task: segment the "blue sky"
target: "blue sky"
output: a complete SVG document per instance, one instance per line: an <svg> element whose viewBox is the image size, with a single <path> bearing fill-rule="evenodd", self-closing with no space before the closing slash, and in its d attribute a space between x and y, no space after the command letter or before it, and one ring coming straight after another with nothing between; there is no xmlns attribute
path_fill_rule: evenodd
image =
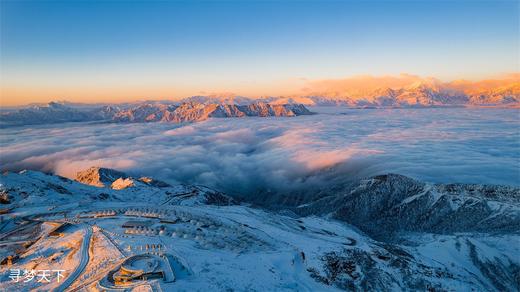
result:
<svg viewBox="0 0 520 292"><path fill-rule="evenodd" d="M77 91L88 88L88 94L97 95L103 91L123 95L125 86L137 94L154 96L181 95L210 91L230 91L251 94L264 88L282 91L284 85L296 79L331 79L363 74L380 75L406 73L437 77L446 80L462 78L476 79L517 71L519 67L519 1L421 1L140 1L1 1L0 49L3 99L23 93L25 97L36 93L82 97Z"/></svg>

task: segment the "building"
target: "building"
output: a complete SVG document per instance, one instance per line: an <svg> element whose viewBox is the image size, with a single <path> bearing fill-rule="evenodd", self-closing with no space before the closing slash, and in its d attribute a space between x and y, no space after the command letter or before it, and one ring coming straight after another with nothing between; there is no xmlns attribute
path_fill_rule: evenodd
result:
<svg viewBox="0 0 520 292"><path fill-rule="evenodd" d="M131 220L124 223L123 222L122 228L133 228L150 227L155 222L151 221L145 221Z"/></svg>

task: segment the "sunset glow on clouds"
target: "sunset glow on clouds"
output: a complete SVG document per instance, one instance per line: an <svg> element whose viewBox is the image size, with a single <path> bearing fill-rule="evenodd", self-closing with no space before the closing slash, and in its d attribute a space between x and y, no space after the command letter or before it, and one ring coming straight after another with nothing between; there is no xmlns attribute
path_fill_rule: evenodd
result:
<svg viewBox="0 0 520 292"><path fill-rule="evenodd" d="M176 99L188 96L228 93L247 96L294 95L339 89L356 84L361 92L368 87L392 84L404 84L420 76L424 78L435 77L444 82L462 79L477 80L496 78L519 70L518 5L516 1L343 1L319 2L308 1L266 2L255 1L167 2L89 2L1 1L0 30L1 106L15 105L54 100L67 100L75 102L118 102L148 99ZM380 77L374 78L354 77L367 75Z"/></svg>
<svg viewBox="0 0 520 292"><path fill-rule="evenodd" d="M519 144L518 133L518 111L486 109L404 109L382 110L350 110L338 107L316 110L321 114L288 118L266 118L216 119L187 125L164 123L112 124L89 124L77 123L0 129L0 134L5 138L0 142L2 170L16 171L26 169L45 171L73 178L77 172L95 165L152 177L173 183L203 184L230 193L253 194L260 190L293 189L307 190L309 186L325 182L330 185L336 180L388 173L396 173L431 182L456 182L518 185Z"/></svg>
<svg viewBox="0 0 520 292"><path fill-rule="evenodd" d="M375 90L388 88L395 89L417 86L421 84L427 84L437 88L463 92L466 93L476 93L499 88L503 86L513 87L520 94L520 73L503 74L492 79L476 80L467 80L463 79L444 82L436 78L430 77L425 78L420 76L403 73L395 76L372 76L368 75L339 79L317 80L312 80L307 82L306 87L302 89L302 93L308 95L342 96L359 97L364 97Z"/></svg>

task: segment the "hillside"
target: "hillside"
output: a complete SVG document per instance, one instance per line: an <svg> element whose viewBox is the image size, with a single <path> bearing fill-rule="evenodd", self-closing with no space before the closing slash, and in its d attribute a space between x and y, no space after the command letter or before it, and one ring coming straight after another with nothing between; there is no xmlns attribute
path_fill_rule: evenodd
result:
<svg viewBox="0 0 520 292"><path fill-rule="evenodd" d="M61 286L55 281L45 284L30 282L11 283L6 265L0 266L0 288L22 290L63 288L109 289L154 287L163 290L224 290L232 287L239 290L349 290L457 290L461 288L480 291L513 291L518 289L520 273L519 245L511 243L520 241L520 189L511 187L474 185L432 185L398 175L383 175L325 189L312 198L283 197L276 212L241 204L226 195L202 186L171 185L155 181L151 178L136 178L118 171L94 167L79 173L76 181L50 174L32 171L5 174L0 177L3 213L0 234L4 247L1 253L4 264L9 256L13 264L8 269L25 269L36 266L64 270L65 280ZM114 280L123 266L127 268L149 260L153 268L149 273L161 272L159 277L136 278L123 285Z"/></svg>

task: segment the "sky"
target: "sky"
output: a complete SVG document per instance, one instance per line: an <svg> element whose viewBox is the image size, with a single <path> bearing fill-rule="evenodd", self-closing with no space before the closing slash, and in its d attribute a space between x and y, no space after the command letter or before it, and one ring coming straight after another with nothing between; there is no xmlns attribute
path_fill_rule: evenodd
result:
<svg viewBox="0 0 520 292"><path fill-rule="evenodd" d="M291 94L304 87L309 80L329 80L361 75L385 76L405 73L435 77L443 80L468 79L475 80L520 71L519 2L515 1L386 1L61 1L0 1L0 106L59 100L82 102L117 102L144 99L174 99L188 96L227 93L250 96Z"/></svg>

